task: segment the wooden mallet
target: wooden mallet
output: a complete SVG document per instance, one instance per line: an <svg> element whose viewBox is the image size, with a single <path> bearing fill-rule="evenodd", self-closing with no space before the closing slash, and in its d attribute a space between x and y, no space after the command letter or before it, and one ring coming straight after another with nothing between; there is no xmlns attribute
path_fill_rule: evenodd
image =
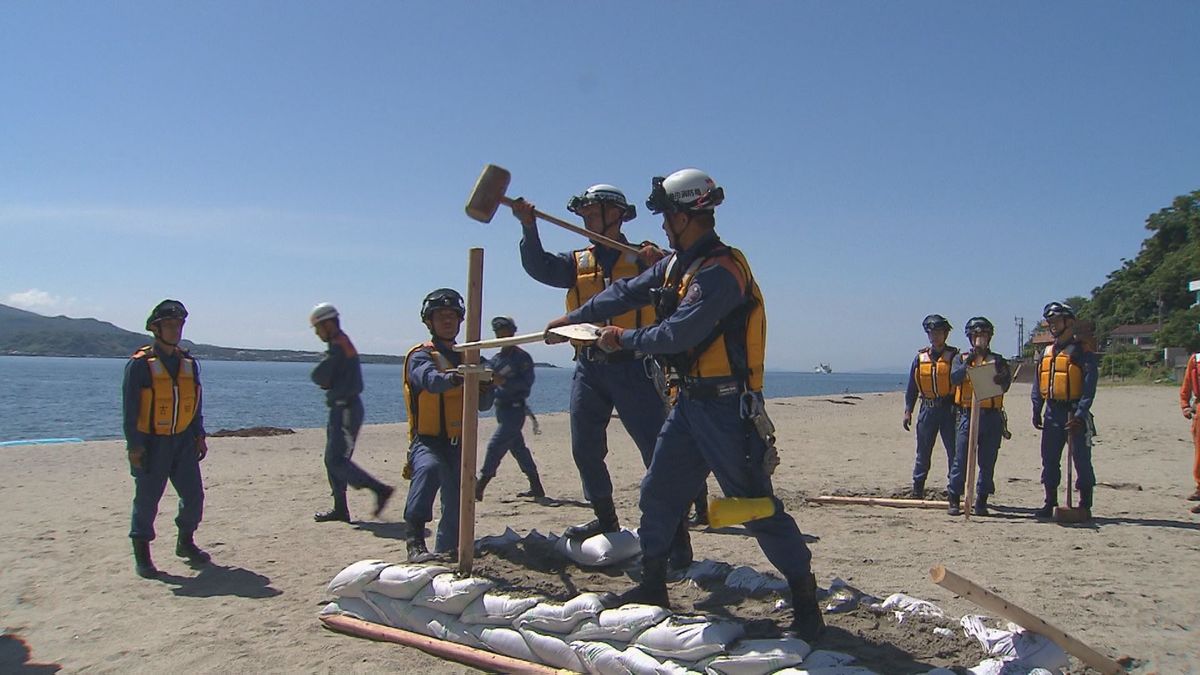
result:
<svg viewBox="0 0 1200 675"><path fill-rule="evenodd" d="M490 223L500 204L511 206L515 201L505 195L511 180L511 173L500 166L489 164L484 167L471 193L465 208L467 215L473 219L485 223ZM611 238L590 231L535 209L534 216L616 250L622 251L636 255L640 253L639 249Z"/></svg>

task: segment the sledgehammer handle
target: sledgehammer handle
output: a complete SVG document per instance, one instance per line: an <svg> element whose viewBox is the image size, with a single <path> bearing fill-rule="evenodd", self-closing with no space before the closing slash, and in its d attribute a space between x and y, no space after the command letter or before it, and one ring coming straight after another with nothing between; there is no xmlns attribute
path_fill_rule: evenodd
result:
<svg viewBox="0 0 1200 675"><path fill-rule="evenodd" d="M640 253L639 249L600 234L594 233L556 217L534 209L533 215L546 221L583 236L597 243L603 244L611 248L636 255ZM514 201L506 196L500 196L500 203L511 207Z"/></svg>

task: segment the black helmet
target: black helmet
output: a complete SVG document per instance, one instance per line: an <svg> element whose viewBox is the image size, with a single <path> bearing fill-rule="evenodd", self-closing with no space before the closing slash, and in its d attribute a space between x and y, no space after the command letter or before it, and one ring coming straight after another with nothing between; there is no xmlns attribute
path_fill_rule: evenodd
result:
<svg viewBox="0 0 1200 675"><path fill-rule="evenodd" d="M985 317L978 316L969 319L964 328L964 333L968 338L972 337L975 333L986 333L990 335L994 335L994 325Z"/></svg>
<svg viewBox="0 0 1200 675"><path fill-rule="evenodd" d="M591 203L612 204L622 210L622 221L627 222L633 220L636 216L636 209L634 205L629 204L623 192L614 186L606 184L597 184L589 187L582 194L571 197L566 207L571 213L579 214L579 209Z"/></svg>
<svg viewBox="0 0 1200 675"><path fill-rule="evenodd" d="M182 303L176 300L170 299L165 299L154 307L146 322L146 330L151 331L153 325L165 319L173 319L186 320L188 313L186 309Z"/></svg>
<svg viewBox="0 0 1200 675"><path fill-rule="evenodd" d="M1048 319L1053 316L1064 316L1070 318L1076 318L1074 309L1069 305L1055 301L1053 301L1045 305L1043 312L1043 318Z"/></svg>
<svg viewBox="0 0 1200 675"><path fill-rule="evenodd" d="M923 329L927 332L936 329L940 329L949 331L952 327L948 320L940 314L932 314L925 317L922 322Z"/></svg>
<svg viewBox="0 0 1200 675"><path fill-rule="evenodd" d="M429 293L423 300L420 314L422 321L428 321L436 308L448 308L454 310L461 318L465 317L465 308L463 298L457 291L447 288L440 288Z"/></svg>
<svg viewBox="0 0 1200 675"><path fill-rule="evenodd" d="M498 331L506 329L514 332L518 329L515 322L511 317L505 316L498 316L491 319L491 324L493 331Z"/></svg>

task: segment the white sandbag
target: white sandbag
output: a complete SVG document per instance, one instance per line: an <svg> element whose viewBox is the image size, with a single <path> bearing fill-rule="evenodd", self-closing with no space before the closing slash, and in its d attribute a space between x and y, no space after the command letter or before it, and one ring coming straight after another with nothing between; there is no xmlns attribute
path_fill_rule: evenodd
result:
<svg viewBox="0 0 1200 675"><path fill-rule="evenodd" d="M594 593L584 593L564 603L543 602L531 608L516 619L513 626L519 629L527 629L545 633L568 634L585 620L595 618L604 608L599 595Z"/></svg>
<svg viewBox="0 0 1200 675"><path fill-rule="evenodd" d="M464 624L475 624L511 626L519 616L541 602L542 598L535 597L517 598L487 592L470 603L459 617Z"/></svg>
<svg viewBox="0 0 1200 675"><path fill-rule="evenodd" d="M439 621L447 616L443 613L421 606L410 603L409 609L397 618L403 623L397 627L424 635L436 637L436 627Z"/></svg>
<svg viewBox="0 0 1200 675"><path fill-rule="evenodd" d="M377 578L366 585L366 590L400 600L410 600L436 576L450 572L449 568L442 566L404 565L391 565L381 571Z"/></svg>
<svg viewBox="0 0 1200 675"><path fill-rule="evenodd" d="M555 543L555 550L582 566L599 567L615 565L632 558L640 553L640 544L636 532L626 529L617 532L597 534L582 541L574 538L560 537Z"/></svg>
<svg viewBox="0 0 1200 675"><path fill-rule="evenodd" d="M321 615L342 614L373 623L384 624L386 623L377 611L361 598L347 597L327 604L321 611Z"/></svg>
<svg viewBox="0 0 1200 675"><path fill-rule="evenodd" d="M653 656L685 661L697 661L724 652L726 648L744 635L744 625L730 621L711 621L704 617L693 617L673 616L642 632L636 639L633 644Z"/></svg>
<svg viewBox="0 0 1200 675"><path fill-rule="evenodd" d="M656 675L703 675L704 667L691 664L683 663L668 659L661 661ZM634 650L634 647L629 648Z"/></svg>
<svg viewBox="0 0 1200 675"><path fill-rule="evenodd" d="M446 573L438 575L412 598L413 604L456 616L460 615L470 603L494 586L494 582L480 578L456 578L455 574Z"/></svg>
<svg viewBox="0 0 1200 675"><path fill-rule="evenodd" d="M1064 650L1044 635L1023 630L1020 626L1007 621L1004 628L999 629L986 627L983 616L975 615L967 615L960 618L965 634L976 639L991 656L1014 662L1005 672L1016 672L1021 666L1027 670L1035 668L1044 668L1052 671L1065 670L1069 664L1068 656Z"/></svg>
<svg viewBox="0 0 1200 675"><path fill-rule="evenodd" d="M617 608L604 610L595 618L584 621L569 635L568 640L591 641L631 642L644 630L661 622L671 615L671 610L651 605L629 604Z"/></svg>
<svg viewBox="0 0 1200 675"><path fill-rule="evenodd" d="M337 597L362 597L362 593L366 585L375 580L379 575L389 564L379 560L362 560L354 563L346 567L331 580L327 587L329 593Z"/></svg>
<svg viewBox="0 0 1200 675"><path fill-rule="evenodd" d="M635 647L621 648L605 642L589 641L574 641L569 644L579 657L587 672L596 675L659 675L662 666L658 660Z"/></svg>
<svg viewBox="0 0 1200 675"><path fill-rule="evenodd" d="M687 579L691 580L702 586L707 583L725 580L735 568L730 564L709 559L705 559L692 564L683 576Z"/></svg>
<svg viewBox="0 0 1200 675"><path fill-rule="evenodd" d="M845 665L841 666L833 666L808 668L804 666L799 666L776 671L773 675L880 675L877 672L861 666Z"/></svg>
<svg viewBox="0 0 1200 675"><path fill-rule="evenodd" d="M813 650L805 659L801 665L801 670L810 670L822 668L836 668L850 665L857 659L854 656L846 653L827 650Z"/></svg>
<svg viewBox="0 0 1200 675"><path fill-rule="evenodd" d="M519 632L524 639L535 656L537 661L556 668L561 668L581 672L586 672L585 668L578 655L562 637L540 633L536 631L527 629L519 629Z"/></svg>
<svg viewBox="0 0 1200 675"><path fill-rule="evenodd" d="M811 651L810 645L802 639L793 638L743 640L732 646L725 655L717 656L707 664L706 671L709 675L762 675L800 664Z"/></svg>
<svg viewBox="0 0 1200 675"><path fill-rule="evenodd" d="M894 593L884 600L879 606L880 608L893 611L899 623L911 616L942 618L946 615L936 604L901 593Z"/></svg>
<svg viewBox="0 0 1200 675"><path fill-rule="evenodd" d="M518 631L511 628L495 627L483 625L473 625L467 627L467 631L481 642L487 650L507 656L533 662L539 662L538 657L533 653L525 639Z"/></svg>
<svg viewBox="0 0 1200 675"><path fill-rule="evenodd" d="M729 573L725 581L725 585L733 589L741 590L749 595L756 596L771 592L784 593L788 591L787 582L774 576L760 573L749 566L739 566Z"/></svg>
<svg viewBox="0 0 1200 675"><path fill-rule="evenodd" d="M385 624L397 628L407 629L407 617L411 610L411 603L407 601L394 599L368 590L364 592L365 601L380 613Z"/></svg>

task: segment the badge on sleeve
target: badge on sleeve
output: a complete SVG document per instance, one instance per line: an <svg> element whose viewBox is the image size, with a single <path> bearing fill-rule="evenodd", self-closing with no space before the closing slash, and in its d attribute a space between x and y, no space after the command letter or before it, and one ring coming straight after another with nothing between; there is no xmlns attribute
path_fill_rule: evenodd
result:
<svg viewBox="0 0 1200 675"><path fill-rule="evenodd" d="M698 282L693 282L689 287L685 295L679 304L683 305L698 302L701 298L702 293L701 288Z"/></svg>

